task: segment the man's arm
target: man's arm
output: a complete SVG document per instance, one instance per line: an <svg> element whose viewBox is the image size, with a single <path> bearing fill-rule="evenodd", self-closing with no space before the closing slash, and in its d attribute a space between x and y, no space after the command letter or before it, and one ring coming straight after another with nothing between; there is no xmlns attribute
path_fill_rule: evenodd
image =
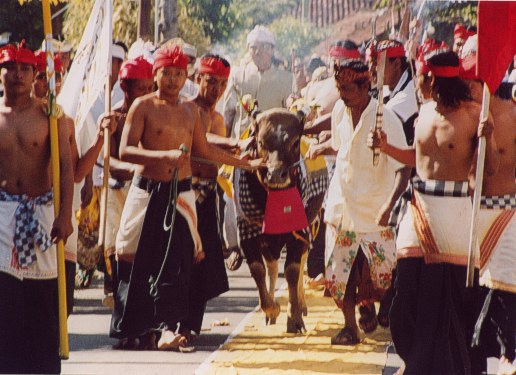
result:
<svg viewBox="0 0 516 375"><path fill-rule="evenodd" d="M51 239L55 242L60 239L65 241L73 231L72 222L71 224L72 214L73 191L74 187L73 183L74 179L73 174L72 158L70 146L70 133L63 116L58 122L58 132L60 180L60 203L58 215L55 219L53 225L51 232Z"/></svg>
<svg viewBox="0 0 516 375"><path fill-rule="evenodd" d="M382 130L380 136L373 130L371 130L368 136L367 145L371 149L375 148L379 148L381 152L382 152L403 164L404 164L410 167L416 167L416 156L414 148L402 149L396 147L388 143L387 134Z"/></svg>
<svg viewBox="0 0 516 375"><path fill-rule="evenodd" d="M337 151L335 151L332 147L332 141L331 136L330 138L323 142L324 143L316 144L311 144L305 156L305 158L310 159L314 159L321 155L337 155Z"/></svg>
<svg viewBox="0 0 516 375"><path fill-rule="evenodd" d="M143 135L145 126L145 103L138 99L135 100L128 113L121 139L120 150L120 159L125 162L143 165L151 165L162 162L169 164L175 168L180 166L188 160L181 150L151 150L140 148L138 146Z"/></svg>
<svg viewBox="0 0 516 375"><path fill-rule="evenodd" d="M200 116L196 106L194 110L196 118L193 135L192 150L192 155L209 160L246 169L252 169L261 166L261 159L259 159L252 161L243 160L239 159L217 147L208 143L206 136L206 127L200 120Z"/></svg>
<svg viewBox="0 0 516 375"><path fill-rule="evenodd" d="M318 134L322 131L329 130L331 130L331 112L328 113L323 115L314 120L311 124L307 124L304 129L304 134Z"/></svg>
<svg viewBox="0 0 516 375"><path fill-rule="evenodd" d="M404 191L406 190L408 182L409 181L412 169L411 167L405 167L396 171L394 186L391 192L389 197L385 203L382 207L376 219L376 223L381 226L388 226L388 222L391 212L394 207L396 202Z"/></svg>
<svg viewBox="0 0 516 375"><path fill-rule="evenodd" d="M493 118L490 113L487 121L480 123L477 134L479 138L485 135L486 141L486 148L485 161L484 174L491 176L497 173L499 167L500 161L500 156L497 145L495 139L494 133ZM476 165L477 158L478 152L478 147L476 153L475 151L474 164Z"/></svg>

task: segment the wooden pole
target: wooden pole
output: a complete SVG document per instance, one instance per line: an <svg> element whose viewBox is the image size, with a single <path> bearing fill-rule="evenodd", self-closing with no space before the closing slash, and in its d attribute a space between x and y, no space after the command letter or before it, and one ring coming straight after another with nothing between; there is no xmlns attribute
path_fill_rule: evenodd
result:
<svg viewBox="0 0 516 375"><path fill-rule="evenodd" d="M378 100L376 114L376 120L374 130L379 133L381 132L383 125L383 91L384 77L386 58L386 50L380 51L377 56L377 66L376 64L377 76ZM379 148L373 148L373 165L377 166L379 162L380 152Z"/></svg>
<svg viewBox="0 0 516 375"><path fill-rule="evenodd" d="M60 204L60 176L59 147L57 121L56 114L54 108L56 96L55 85L55 80L52 43L52 28L50 6L50 0L42 0L43 17L46 48L47 68L47 76L49 84L49 97L48 102L49 124L49 134L51 149L52 181L54 198L54 211L56 217L59 214ZM59 315L60 358L65 359L69 359L69 348L67 322L66 285L64 246L63 240L59 240L57 244L58 297Z"/></svg>
<svg viewBox="0 0 516 375"><path fill-rule="evenodd" d="M474 284L474 278L475 260L479 258L478 227L478 219L482 189L485 157L486 149L486 141L485 137L480 137L478 145L478 152L475 176L475 187L473 201L472 216L470 232L470 237L468 253L468 261L466 286L471 288ZM490 93L488 86L484 83L483 88L483 96L481 113L480 118L481 123L487 120L489 115Z"/></svg>

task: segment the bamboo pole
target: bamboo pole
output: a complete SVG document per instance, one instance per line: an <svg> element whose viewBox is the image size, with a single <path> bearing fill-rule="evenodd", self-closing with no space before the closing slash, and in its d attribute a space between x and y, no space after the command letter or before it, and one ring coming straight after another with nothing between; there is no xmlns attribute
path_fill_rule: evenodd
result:
<svg viewBox="0 0 516 375"><path fill-rule="evenodd" d="M474 284L474 278L475 260L479 255L478 230L478 223L483 180L484 165L486 150L486 141L485 137L480 137L478 145L478 152L475 176L475 187L473 199L472 218L471 222L469 248L468 251L468 261L466 286L471 288ZM483 88L483 95L480 122L487 121L489 115L490 93L488 86L484 83Z"/></svg>
<svg viewBox="0 0 516 375"><path fill-rule="evenodd" d="M54 199L54 212L56 217L59 213L60 203L60 174L59 151L57 119L54 109L54 105L56 96L55 87L55 80L53 56L52 43L52 30L50 6L50 0L42 0L43 17L46 48L47 68L47 74L49 85L48 111L49 115L49 131L51 150L52 179ZM64 252L64 244L63 240L59 240L57 244L58 293L59 313L60 358L65 359L69 359L69 349L67 319L66 288L65 263Z"/></svg>

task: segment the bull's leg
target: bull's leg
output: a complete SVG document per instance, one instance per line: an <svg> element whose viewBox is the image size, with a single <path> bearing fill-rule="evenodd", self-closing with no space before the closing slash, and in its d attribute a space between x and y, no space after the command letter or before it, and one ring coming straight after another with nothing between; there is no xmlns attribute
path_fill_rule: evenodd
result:
<svg viewBox="0 0 516 375"><path fill-rule="evenodd" d="M280 306L271 297L267 289L266 280L266 270L262 255L262 250L258 241L242 241L242 248L246 256L251 274L256 284L258 290L260 307L264 312L266 316L266 323L275 321L280 312Z"/></svg>
<svg viewBox="0 0 516 375"><path fill-rule="evenodd" d="M276 284L278 277L278 259L274 259L270 260L265 258L266 262L267 271L269 279L269 289L268 293L269 293L270 300L274 301L275 304L277 304L275 300L275 292ZM275 316L266 316L266 324L272 324L270 325L276 324L276 319L277 315ZM279 310L278 313L279 315Z"/></svg>
<svg viewBox="0 0 516 375"><path fill-rule="evenodd" d="M287 311L287 333L302 333L306 330L303 319L303 308L301 304L299 289L300 272L302 277L302 271L300 267L302 253L306 251L306 245L301 241L300 241L293 238L287 245L287 257L285 265L285 277L288 285L289 295L289 301Z"/></svg>
<svg viewBox="0 0 516 375"><path fill-rule="evenodd" d="M304 285L304 269L307 261L308 255L308 251L305 251L301 257L300 265L300 269L298 283L298 296L303 316L307 316L307 308L305 296Z"/></svg>

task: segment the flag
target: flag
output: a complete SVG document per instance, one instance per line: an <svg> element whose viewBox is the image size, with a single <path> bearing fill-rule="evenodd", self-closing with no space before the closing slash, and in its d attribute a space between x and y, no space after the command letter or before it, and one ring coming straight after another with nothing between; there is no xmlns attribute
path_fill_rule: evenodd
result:
<svg viewBox="0 0 516 375"><path fill-rule="evenodd" d="M513 57L516 53L516 2L512 1L495 1L481 0L478 6L478 41L477 64L477 76L485 82L489 88L491 93L495 92L499 86Z"/></svg>
<svg viewBox="0 0 516 375"><path fill-rule="evenodd" d="M72 66L66 78L58 98L58 103L62 106L65 113L75 120L76 134L80 133L88 113L99 96L103 92L107 77L111 74L112 17L113 11L112 0L96 0L91 13L86 27L75 55Z"/></svg>

